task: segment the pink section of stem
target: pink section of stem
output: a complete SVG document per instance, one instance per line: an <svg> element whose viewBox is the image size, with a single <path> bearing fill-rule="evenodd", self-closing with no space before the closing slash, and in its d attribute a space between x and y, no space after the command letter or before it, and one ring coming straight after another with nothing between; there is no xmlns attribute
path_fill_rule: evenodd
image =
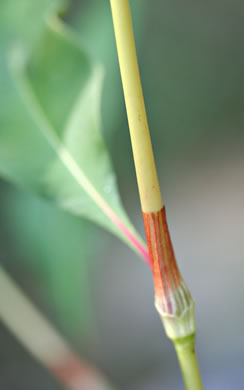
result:
<svg viewBox="0 0 244 390"><path fill-rule="evenodd" d="M100 374L95 368L86 364L85 362L81 361L79 357L74 355L70 355L62 357L64 358L56 364L53 364L48 366L49 369L54 375L57 379L66 389L73 390L104 390L109 388Z"/></svg>
<svg viewBox="0 0 244 390"><path fill-rule="evenodd" d="M151 266L151 263L148 251L146 249L142 244L128 229L119 219L116 223L115 221L116 224L119 228L127 237L135 247L142 256L148 265Z"/></svg>
<svg viewBox="0 0 244 390"><path fill-rule="evenodd" d="M119 229L127 238L141 255L147 264L151 267L151 262L148 251L147 250L144 246L126 226L112 210L108 207L104 205L103 204L103 209L106 214L114 223Z"/></svg>

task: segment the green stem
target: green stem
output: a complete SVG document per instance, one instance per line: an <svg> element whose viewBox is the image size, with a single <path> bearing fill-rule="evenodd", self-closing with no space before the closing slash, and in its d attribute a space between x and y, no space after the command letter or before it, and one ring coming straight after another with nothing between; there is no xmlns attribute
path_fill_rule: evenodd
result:
<svg viewBox="0 0 244 390"><path fill-rule="evenodd" d="M142 209L144 217L146 230L148 235L151 248L151 256L153 272L157 276L162 274L157 270L164 268L165 256L162 255L164 247L167 253L167 248L165 242L161 242L162 237L160 235L162 223L163 202L160 191L151 142L140 77L129 5L129 0L110 0L121 75L129 125L139 190ZM181 298L186 304L187 311L182 313L178 310L174 313L170 312L170 316L167 315L167 320L162 321L167 323L167 333L172 340L172 331L176 332L173 337L173 339L187 390L203 390L194 347L194 338L193 334L195 321L190 296L186 294L185 287L181 292ZM160 281L159 286L159 295L165 290L160 286L164 283ZM173 268L176 269L176 265L173 263L169 268L170 273ZM154 246L152 249L152 243L151 236L154 235ZM173 281L176 273L172 273L171 278ZM167 285L170 296L172 290ZM179 277L178 273L177 286L179 288ZM156 216L158 216L158 223L156 228ZM171 314L183 314L176 317ZM155 266L160 260L163 263ZM167 259L172 259L173 253ZM161 312L163 318L165 313ZM161 247L161 252L157 249Z"/></svg>
<svg viewBox="0 0 244 390"><path fill-rule="evenodd" d="M203 390L203 386L202 383L196 354L195 349L195 336L194 334L187 337L179 339L173 340L176 351L180 365L183 378L185 384L186 390Z"/></svg>

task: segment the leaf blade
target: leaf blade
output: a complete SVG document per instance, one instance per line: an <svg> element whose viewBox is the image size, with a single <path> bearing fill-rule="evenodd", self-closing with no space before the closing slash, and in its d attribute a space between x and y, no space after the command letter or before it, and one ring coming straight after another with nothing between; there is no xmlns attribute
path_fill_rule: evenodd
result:
<svg viewBox="0 0 244 390"><path fill-rule="evenodd" d="M49 151L52 155L40 176L38 192L55 201L58 205L75 214L90 219L116 234L135 249L147 256L144 245L136 233L125 212L119 198L118 191L110 159L100 132L99 113L101 82L101 70L92 65L77 41L73 37L69 30L56 18L48 19L46 35L37 50L37 57L33 56L26 66L21 58L16 58L16 50L10 61L11 72L19 94L30 115L32 123L41 134L48 144ZM33 184L33 177L26 186L31 188ZM58 58L56 70L49 64L55 64ZM80 71L79 63L83 66L84 73ZM100 154L100 161L98 165L97 160ZM77 88L71 88L75 83ZM88 126L90 133L86 133ZM61 109L58 108L61 101ZM59 63L63 64L60 69ZM72 62L76 63L74 68ZM82 78L78 77L82 73Z"/></svg>

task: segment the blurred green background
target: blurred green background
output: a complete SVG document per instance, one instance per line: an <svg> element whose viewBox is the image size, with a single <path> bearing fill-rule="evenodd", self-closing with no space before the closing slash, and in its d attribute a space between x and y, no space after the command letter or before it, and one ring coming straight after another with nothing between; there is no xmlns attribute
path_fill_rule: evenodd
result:
<svg viewBox="0 0 244 390"><path fill-rule="evenodd" d="M182 271L195 299L198 329L197 347L204 384L208 390L242 388L244 356L243 270L244 170L244 50L243 2L239 0L185 1L159 1L133 0L131 3L139 61L151 133L163 196L168 210L168 220L177 257ZM161 323L153 306L153 285L150 271L136 255L116 238L90 222L73 217L26 192L17 190L5 181L0 181L0 260L37 305L50 319L81 355L97 365L119 389L128 390L182 389L182 383L173 347L164 334ZM123 202L136 227L143 235L143 228L119 72L108 0L71 1L64 15L65 20L73 29L96 62L104 63L105 75L102 104L103 133L113 161ZM50 389L61 388L44 368L38 365L16 341L5 327L0 325L0 388L5 390ZM42 15L51 1L25 0L18 2L11 0L1 0L0 9L0 82L0 105L3 113L7 93L2 55L15 39L35 40ZM5 122L0 115L0 132Z"/></svg>

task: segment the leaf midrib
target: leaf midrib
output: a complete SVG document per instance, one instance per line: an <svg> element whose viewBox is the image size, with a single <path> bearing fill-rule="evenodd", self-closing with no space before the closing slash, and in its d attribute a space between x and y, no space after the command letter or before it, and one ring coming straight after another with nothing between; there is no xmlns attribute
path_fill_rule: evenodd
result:
<svg viewBox="0 0 244 390"><path fill-rule="evenodd" d="M121 233L129 244L145 259L145 246L143 241L129 224L128 228L114 210L98 192L92 183L82 171L78 164L69 151L55 134L55 131L51 123L50 123L37 99L33 90L31 87L27 78L24 74L23 64L18 70L16 65L13 73L18 89L25 104L31 110L29 110L34 120L38 125L39 129L46 138L48 142L61 162L81 188L87 193L94 202L98 208L100 208L104 214L116 227ZM71 110L66 123L71 123L72 119L76 112L78 105L77 103ZM82 90L78 100L80 101L82 94ZM65 132L67 132L69 128L65 127ZM133 235L134 240L130 239ZM127 230L129 234L125 234ZM138 245L134 244L138 241Z"/></svg>

